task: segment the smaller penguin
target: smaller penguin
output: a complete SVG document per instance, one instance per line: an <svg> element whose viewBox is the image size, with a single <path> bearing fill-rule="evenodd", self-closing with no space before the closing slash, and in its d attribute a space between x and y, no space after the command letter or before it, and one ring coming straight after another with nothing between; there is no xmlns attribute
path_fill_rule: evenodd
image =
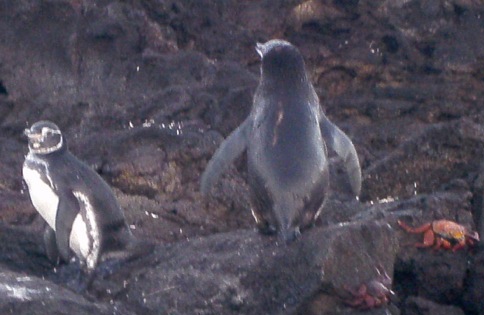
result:
<svg viewBox="0 0 484 315"><path fill-rule="evenodd" d="M251 112L246 120L224 140L209 162L202 176L200 191L205 195L230 163L247 149L248 179L252 213L261 232L278 232L281 238L287 242L292 240L300 234L300 229L312 225L319 215L329 187L329 168L327 147L333 149L343 160L354 194L358 196L361 189L361 170L356 150L348 136L331 122L322 111L317 95L306 71L303 58L298 49L289 42L281 40L271 40L263 44L258 43L256 49L262 60L260 83L255 93Z"/></svg>
<svg viewBox="0 0 484 315"><path fill-rule="evenodd" d="M126 223L123 212L108 184L92 169L69 152L66 141L57 125L48 121L39 121L24 132L28 139L29 152L23 165L23 178L27 184L31 201L35 208L47 223L44 239L47 255L53 261L69 261L73 252L80 265L80 275L78 291L82 291L88 288L92 281L95 269L102 258L121 257L136 244L135 239Z"/></svg>

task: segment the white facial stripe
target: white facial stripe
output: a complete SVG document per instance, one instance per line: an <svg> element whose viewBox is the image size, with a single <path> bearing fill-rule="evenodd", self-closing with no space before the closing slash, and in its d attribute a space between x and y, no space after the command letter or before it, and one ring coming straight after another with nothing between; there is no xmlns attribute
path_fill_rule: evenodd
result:
<svg viewBox="0 0 484 315"><path fill-rule="evenodd" d="M38 154L46 154L54 152L58 150L62 147L63 143L63 138L61 137L59 142L57 145L47 148L33 148L35 149L29 148L30 152L32 152ZM34 142L34 146L36 146L35 144Z"/></svg>
<svg viewBox="0 0 484 315"><path fill-rule="evenodd" d="M53 134L61 134L60 130L52 129L48 127L43 127L41 133L42 133L42 137L48 136L47 135L49 132Z"/></svg>
<svg viewBox="0 0 484 315"><path fill-rule="evenodd" d="M96 267L98 255L100 250L100 228L97 222L95 212L87 196L81 192L77 191L74 191L73 194L79 201L84 207L80 206L85 210L85 216L88 222L84 222L86 226L89 238L92 242L90 250L89 249L85 256L87 266L89 269L93 269Z"/></svg>

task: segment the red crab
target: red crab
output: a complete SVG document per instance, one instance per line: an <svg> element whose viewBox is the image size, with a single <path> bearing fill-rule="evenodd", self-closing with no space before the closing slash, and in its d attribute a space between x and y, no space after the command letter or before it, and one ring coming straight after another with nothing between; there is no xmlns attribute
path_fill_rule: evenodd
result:
<svg viewBox="0 0 484 315"><path fill-rule="evenodd" d="M421 226L413 228L409 226L399 219L397 223L408 233L424 234L424 238L422 243L416 243L415 247L429 247L433 246L435 250L440 248L449 249L455 251L466 246L466 244L471 246L480 240L477 232L470 232L463 226L455 222L448 220L437 220L424 224Z"/></svg>
<svg viewBox="0 0 484 315"><path fill-rule="evenodd" d="M390 301L390 297L394 295L394 293L390 288L392 283L392 279L388 275L382 267L377 268L378 273L378 277L364 284L361 284L357 290L346 288L344 289L351 294L352 298L343 299L344 303L354 308L362 310L366 310L379 307L386 304Z"/></svg>

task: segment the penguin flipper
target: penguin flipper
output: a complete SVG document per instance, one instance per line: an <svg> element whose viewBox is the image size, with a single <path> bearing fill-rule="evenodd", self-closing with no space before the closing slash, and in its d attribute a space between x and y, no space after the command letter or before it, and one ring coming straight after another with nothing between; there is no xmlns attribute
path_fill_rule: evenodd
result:
<svg viewBox="0 0 484 315"><path fill-rule="evenodd" d="M201 178L200 190L203 195L207 195L210 189L222 173L247 147L247 136L251 120L247 119L226 138L214 154L208 164Z"/></svg>
<svg viewBox="0 0 484 315"><path fill-rule="evenodd" d="M69 261L71 254L69 241L72 228L74 221L80 210L80 206L76 197L71 192L67 192L60 198L56 216L56 241L58 250L61 258L66 261Z"/></svg>
<svg viewBox="0 0 484 315"><path fill-rule="evenodd" d="M357 196L360 194L362 177L361 174L361 168L356 150L352 142L347 135L323 115L320 124L321 131L327 145L335 151L339 157L343 159L345 168L349 178L353 193Z"/></svg>

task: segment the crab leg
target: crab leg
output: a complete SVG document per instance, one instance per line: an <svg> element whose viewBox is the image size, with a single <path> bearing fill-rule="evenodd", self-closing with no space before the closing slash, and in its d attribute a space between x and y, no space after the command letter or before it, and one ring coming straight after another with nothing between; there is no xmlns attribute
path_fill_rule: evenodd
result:
<svg viewBox="0 0 484 315"><path fill-rule="evenodd" d="M401 220L397 220L398 225L403 228L406 232L410 233L414 233L417 234L422 233L430 229L431 229L431 223L427 223L421 226L413 228L414 227L411 227L402 221Z"/></svg>
<svg viewBox="0 0 484 315"><path fill-rule="evenodd" d="M433 231L431 230L427 230L424 234L424 238L422 243L415 243L414 246L419 248L430 247L435 244L435 248L436 248L440 247L441 243L441 239L437 237L436 239Z"/></svg>

